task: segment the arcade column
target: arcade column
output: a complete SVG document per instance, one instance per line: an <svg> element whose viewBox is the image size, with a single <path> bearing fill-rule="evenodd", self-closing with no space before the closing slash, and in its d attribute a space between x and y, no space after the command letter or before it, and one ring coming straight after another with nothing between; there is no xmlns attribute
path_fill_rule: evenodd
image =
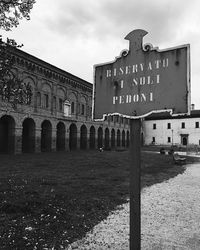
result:
<svg viewBox="0 0 200 250"><path fill-rule="evenodd" d="M19 154L22 153L22 132L23 128L21 127L15 127L15 131L14 135L15 133L14 146L14 152L15 154Z"/></svg>
<svg viewBox="0 0 200 250"><path fill-rule="evenodd" d="M35 152L37 153L41 152L41 130L43 129L39 128L36 128L35 135Z"/></svg>

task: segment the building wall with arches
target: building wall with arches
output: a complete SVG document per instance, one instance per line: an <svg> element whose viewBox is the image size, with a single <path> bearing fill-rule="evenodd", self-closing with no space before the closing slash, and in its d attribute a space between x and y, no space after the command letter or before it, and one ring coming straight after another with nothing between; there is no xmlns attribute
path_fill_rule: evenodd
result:
<svg viewBox="0 0 200 250"><path fill-rule="evenodd" d="M121 147L127 147L129 144L129 123L128 119L123 119L117 116L109 117L103 122L94 122L92 119L92 99L93 85L90 83L37 58L20 50L17 49L12 52L15 63L15 67L13 71L24 83L30 85L33 93L31 100L30 105L26 105L18 104L14 107L0 96L0 153L25 153L84 149L97 149L100 147L110 148Z"/></svg>

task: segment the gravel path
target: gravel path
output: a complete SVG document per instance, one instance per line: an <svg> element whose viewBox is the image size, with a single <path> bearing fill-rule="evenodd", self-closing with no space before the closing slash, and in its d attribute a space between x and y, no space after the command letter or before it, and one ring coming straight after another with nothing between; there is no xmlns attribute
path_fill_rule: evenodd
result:
<svg viewBox="0 0 200 250"><path fill-rule="evenodd" d="M176 176L176 177L165 182L151 186L142 190L141 199L141 210L142 216L141 220L142 228L142 234L141 238L142 250L166 250L170 249L177 250L181 249L186 250L200 250L200 164L194 164L192 165L188 165L184 174ZM86 237L79 241L73 243L68 249L89 250L105 250L109 249L118 250L129 250L129 202L121 206L110 214L107 219L96 225L92 231L86 235Z"/></svg>

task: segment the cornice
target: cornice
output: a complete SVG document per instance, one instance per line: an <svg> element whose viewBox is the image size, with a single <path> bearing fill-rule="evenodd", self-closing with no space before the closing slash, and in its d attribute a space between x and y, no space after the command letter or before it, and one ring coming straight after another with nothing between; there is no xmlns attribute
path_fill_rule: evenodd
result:
<svg viewBox="0 0 200 250"><path fill-rule="evenodd" d="M15 63L15 67L20 66L24 68L30 72L41 76L46 78L52 81L52 80L57 81L64 86L66 84L76 89L77 88L82 90L83 91L92 93L93 85L90 83L76 76L69 73L69 72L65 71L38 58L23 51L19 49L11 49L11 53L13 57Z"/></svg>

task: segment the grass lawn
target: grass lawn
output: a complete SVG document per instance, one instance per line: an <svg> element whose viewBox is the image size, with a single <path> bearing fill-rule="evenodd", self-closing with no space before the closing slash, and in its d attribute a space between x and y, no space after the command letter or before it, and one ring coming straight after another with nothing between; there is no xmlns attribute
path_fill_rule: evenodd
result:
<svg viewBox="0 0 200 250"><path fill-rule="evenodd" d="M1 249L17 249L21 250L26 249L62 249L66 248L68 244L84 236L87 231L91 230L94 225L106 218L110 211L126 201L129 196L129 172L130 160L128 151L119 152L113 151L106 151L102 152L94 151L79 151L75 152L51 153L34 154L12 155L0 155L0 236L0 243ZM173 177L184 171L184 166L177 166L173 164L172 156L145 152L142 155L141 179L142 187L151 185Z"/></svg>

